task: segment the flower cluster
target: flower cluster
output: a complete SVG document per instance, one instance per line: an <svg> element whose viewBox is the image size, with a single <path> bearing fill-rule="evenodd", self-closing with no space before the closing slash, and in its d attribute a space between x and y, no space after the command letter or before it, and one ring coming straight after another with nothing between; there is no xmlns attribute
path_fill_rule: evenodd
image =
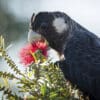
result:
<svg viewBox="0 0 100 100"><path fill-rule="evenodd" d="M32 62L36 62L37 58L35 57L35 53L37 53L37 51L40 51L43 57L44 56L46 59L47 55L47 47L48 47L46 42L44 40L41 40L37 41L31 44L28 44L20 50L20 56L19 54L21 62L21 63L25 65L28 65L32 63Z"/></svg>

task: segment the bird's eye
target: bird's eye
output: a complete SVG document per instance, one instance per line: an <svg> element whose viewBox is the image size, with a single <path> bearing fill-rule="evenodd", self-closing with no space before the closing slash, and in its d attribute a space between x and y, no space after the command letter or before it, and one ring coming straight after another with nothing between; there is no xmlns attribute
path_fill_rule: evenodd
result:
<svg viewBox="0 0 100 100"><path fill-rule="evenodd" d="M48 23L42 23L41 26L42 29L46 29L48 25L46 24Z"/></svg>
<svg viewBox="0 0 100 100"><path fill-rule="evenodd" d="M65 22L66 23L67 23L66 19Z"/></svg>

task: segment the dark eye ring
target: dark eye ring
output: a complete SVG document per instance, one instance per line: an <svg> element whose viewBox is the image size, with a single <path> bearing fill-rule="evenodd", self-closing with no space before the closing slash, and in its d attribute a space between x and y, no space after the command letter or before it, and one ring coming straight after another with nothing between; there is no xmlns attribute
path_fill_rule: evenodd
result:
<svg viewBox="0 0 100 100"><path fill-rule="evenodd" d="M65 22L66 23L67 23L66 19Z"/></svg>
<svg viewBox="0 0 100 100"><path fill-rule="evenodd" d="M48 23L42 23L41 26L42 29L46 29L48 25L46 24Z"/></svg>

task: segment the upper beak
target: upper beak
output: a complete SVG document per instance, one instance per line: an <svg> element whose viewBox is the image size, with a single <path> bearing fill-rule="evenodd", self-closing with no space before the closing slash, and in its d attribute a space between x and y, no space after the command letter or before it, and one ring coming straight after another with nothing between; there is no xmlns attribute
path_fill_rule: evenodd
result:
<svg viewBox="0 0 100 100"><path fill-rule="evenodd" d="M28 35L28 42L31 43L35 42L36 40L40 40L41 39L41 35L38 33L32 30L29 30Z"/></svg>

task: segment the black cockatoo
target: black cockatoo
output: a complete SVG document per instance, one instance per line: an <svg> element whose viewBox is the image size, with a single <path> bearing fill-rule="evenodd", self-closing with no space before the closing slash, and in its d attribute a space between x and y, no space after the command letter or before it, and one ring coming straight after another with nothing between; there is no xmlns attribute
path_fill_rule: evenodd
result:
<svg viewBox="0 0 100 100"><path fill-rule="evenodd" d="M59 65L59 66L64 74L65 78L71 81L72 83L77 85L83 92L88 94L90 96L90 100L100 100L100 38L98 37L93 33L89 31L80 25L63 12L39 12L39 13L35 15L33 13L31 20L30 26L30 30L28 34L28 39L30 42L35 41L35 40L40 38L44 38L48 41L50 46L57 51L60 55L64 54L65 59L60 61L58 61Z"/></svg>

